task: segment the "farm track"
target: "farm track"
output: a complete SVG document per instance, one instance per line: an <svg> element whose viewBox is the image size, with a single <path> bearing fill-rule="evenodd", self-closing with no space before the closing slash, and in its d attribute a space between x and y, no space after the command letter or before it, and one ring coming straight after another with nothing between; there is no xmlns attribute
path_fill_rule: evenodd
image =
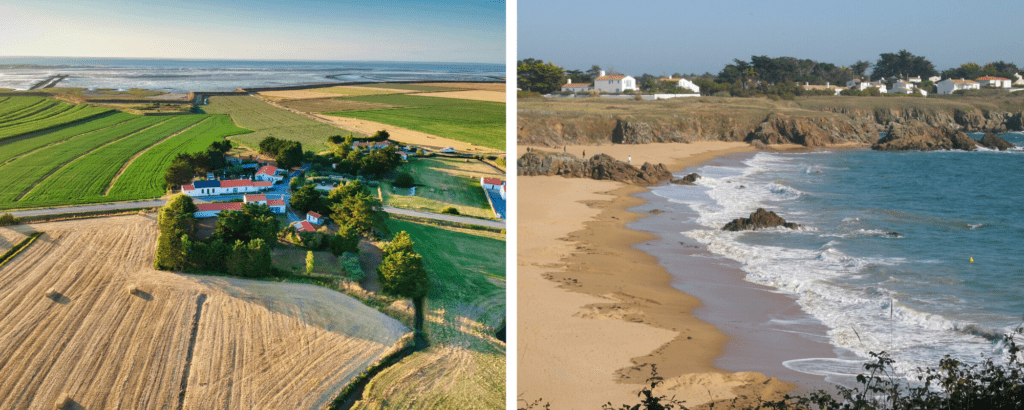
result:
<svg viewBox="0 0 1024 410"><path fill-rule="evenodd" d="M315 286L176 274L151 269L157 233L154 214L30 225L32 229L46 232L35 243L0 269L0 366L6 375L0 379L0 409L52 408L58 395L67 394L78 408L248 409L253 408L323 408L337 395L345 384L392 348L409 330L394 320L337 292ZM51 288L58 293L51 298L45 294ZM135 285L136 293L128 293L127 285Z"/></svg>
<svg viewBox="0 0 1024 410"><path fill-rule="evenodd" d="M127 168L139 157L144 154L152 148L157 146L205 122L209 121L209 117L194 124L152 144L141 151L140 151L130 158L119 170L103 192L103 196L108 196L110 191L116 182Z"/></svg>
<svg viewBox="0 0 1024 410"><path fill-rule="evenodd" d="M143 132L150 129L158 126L166 122L165 120L126 135L93 148L81 153L74 157L60 164L52 169L34 182L14 199L14 202L19 201L33 190L37 186L44 181L50 176L65 166L74 161L95 151L112 144Z"/></svg>

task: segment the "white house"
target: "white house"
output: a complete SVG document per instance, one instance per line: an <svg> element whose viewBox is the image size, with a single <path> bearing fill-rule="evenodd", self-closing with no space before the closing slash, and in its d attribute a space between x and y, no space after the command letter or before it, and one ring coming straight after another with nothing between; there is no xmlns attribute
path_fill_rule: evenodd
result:
<svg viewBox="0 0 1024 410"><path fill-rule="evenodd" d="M195 204L198 210L193 214L197 218L213 217L225 210L240 211L243 204L239 202L231 202L229 203L205 203Z"/></svg>
<svg viewBox="0 0 1024 410"><path fill-rule="evenodd" d="M577 83L575 84L572 83L572 79L568 79L566 84L561 87L561 91L566 92L585 92L590 91L594 89L592 84Z"/></svg>
<svg viewBox="0 0 1024 410"><path fill-rule="evenodd" d="M1012 81L1006 78L990 76L984 76L976 79L980 86L981 87L1004 88L1010 88Z"/></svg>
<svg viewBox="0 0 1024 410"><path fill-rule="evenodd" d="M671 75L667 78L660 78L659 81L674 83L678 87L683 89L687 89L699 94L701 89L694 83L684 78L673 78Z"/></svg>
<svg viewBox="0 0 1024 410"><path fill-rule="evenodd" d="M485 190L492 191L496 191L500 190L504 183L505 182L498 178L489 178L481 177L480 181L481 185Z"/></svg>
<svg viewBox="0 0 1024 410"><path fill-rule="evenodd" d="M883 83L879 82L875 82L863 81L860 79L853 79L846 84L850 89L854 89L858 91L863 91L869 88L878 88L880 93L887 93L887 86Z"/></svg>
<svg viewBox="0 0 1024 410"><path fill-rule="evenodd" d="M219 181L215 180L196 181L189 185L182 186L182 193L193 197L200 196L207 196L228 194L251 193L267 190L272 188L273 182L267 181L253 181L252 180L223 180Z"/></svg>
<svg viewBox="0 0 1024 410"><path fill-rule="evenodd" d="M829 90L834 92L834 95L840 95L841 91L847 90L847 87L838 86L834 86L827 82L826 85L811 85L806 83L800 86L805 90Z"/></svg>
<svg viewBox="0 0 1024 410"><path fill-rule="evenodd" d="M313 211L308 211L306 217L306 221L313 224L322 225L323 223L323 218L320 214Z"/></svg>
<svg viewBox="0 0 1024 410"><path fill-rule="evenodd" d="M618 74L608 75L602 70L594 81L593 88L601 92L607 92L611 93L615 92L634 91L638 90L635 79L631 76Z"/></svg>
<svg viewBox="0 0 1024 410"><path fill-rule="evenodd" d="M278 182L283 180L285 176L277 175L279 170L275 166L268 165L259 169L256 173L254 179L258 181L263 181Z"/></svg>
<svg viewBox="0 0 1024 410"><path fill-rule="evenodd" d="M266 195L243 195L243 202L247 204L250 203L255 203L269 206L273 213L281 214L285 214L285 203L283 199L267 199Z"/></svg>
<svg viewBox="0 0 1024 410"><path fill-rule="evenodd" d="M1016 79L1013 83L1013 85L1024 85L1024 77L1020 76L1022 75L1018 73L1014 73L1014 75Z"/></svg>
<svg viewBox="0 0 1024 410"><path fill-rule="evenodd" d="M916 92L914 83L902 80L897 80L894 84L891 93L906 94L911 94Z"/></svg>
<svg viewBox="0 0 1024 410"><path fill-rule="evenodd" d="M918 77L910 77L907 81L911 82L912 83L918 83L922 82L922 80L920 76L916 76Z"/></svg>
<svg viewBox="0 0 1024 410"><path fill-rule="evenodd" d="M942 80L941 76L932 76L930 77L929 78L929 82L930 80L933 84L937 83Z"/></svg>
<svg viewBox="0 0 1024 410"><path fill-rule="evenodd" d="M946 79L937 83L937 90L938 94L951 94L957 90L980 89L980 85L977 81L961 79L957 80L953 79Z"/></svg>

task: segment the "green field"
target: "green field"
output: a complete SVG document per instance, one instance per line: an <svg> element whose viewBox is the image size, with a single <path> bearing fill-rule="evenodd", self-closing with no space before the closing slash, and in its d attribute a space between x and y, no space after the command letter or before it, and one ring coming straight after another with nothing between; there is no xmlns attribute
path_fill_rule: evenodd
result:
<svg viewBox="0 0 1024 410"><path fill-rule="evenodd" d="M330 115L368 120L388 124L503 151L505 147L505 103L398 94L354 97L339 97L343 100L385 104L401 107L375 110L331 112Z"/></svg>
<svg viewBox="0 0 1024 410"><path fill-rule="evenodd" d="M14 97L0 99L0 116L9 120L0 122L0 130L12 127L35 128L35 131L0 141L0 210L143 199L164 195L163 176L167 167L177 153L203 151L211 143L224 137L247 131L234 126L226 116L210 116L211 115L137 116L118 112L96 115L74 124L54 125L53 118L41 117L27 111L48 112L61 104L65 110L55 116L64 117L67 113L82 112L94 107L59 103L57 105L36 97ZM34 121L24 121L24 119L35 118Z"/></svg>
<svg viewBox="0 0 1024 410"><path fill-rule="evenodd" d="M455 207L463 215L494 219L494 214L491 210L479 181L480 176L505 179L504 174L479 161L437 157L432 158L412 158L398 169L399 172L408 172L412 175L417 186L415 196L393 194L390 183L382 183L382 192L385 204L390 206L436 213L440 213L445 207Z"/></svg>
<svg viewBox="0 0 1024 410"><path fill-rule="evenodd" d="M505 314L505 242L487 233L464 233L408 222L392 220L388 223L393 231L408 231L430 274L432 288L426 302L426 331L431 345L426 350L415 353L377 375L365 389L363 400L352 408L365 409L401 408L406 409L489 409L504 408L505 392L506 345L493 337L493 332L501 323Z"/></svg>
<svg viewBox="0 0 1024 410"><path fill-rule="evenodd" d="M0 103L0 141L10 138L38 131L56 127L76 121L100 115L112 111L108 108L102 108L84 104L74 105L43 97L10 97Z"/></svg>
<svg viewBox="0 0 1024 410"><path fill-rule="evenodd" d="M238 126L255 132L234 137L231 139L256 150L261 141L268 136L301 142L304 150L318 152L331 149L327 141L328 137L334 135L346 135L350 132L271 105L254 97L246 96L213 96L209 98L209 104L201 107L204 112L212 114L228 114ZM364 135L356 134L356 138Z"/></svg>

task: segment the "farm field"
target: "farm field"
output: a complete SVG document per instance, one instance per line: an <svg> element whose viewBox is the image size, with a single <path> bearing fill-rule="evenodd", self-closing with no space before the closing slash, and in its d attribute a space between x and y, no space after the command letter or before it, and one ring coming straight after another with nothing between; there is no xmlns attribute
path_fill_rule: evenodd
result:
<svg viewBox="0 0 1024 410"><path fill-rule="evenodd" d="M117 111L96 116L75 124L57 126L0 141L0 210L151 198L164 195L163 175L175 155L182 152L195 152L204 150L213 142L228 136L249 131L236 127L227 116L194 115L162 116L137 116ZM0 100L0 111L10 111L8 104L27 104L31 97L11 97Z"/></svg>
<svg viewBox="0 0 1024 410"><path fill-rule="evenodd" d="M414 249L423 256L425 266L430 273L432 288L426 302L426 330L431 346L406 358L378 374L366 387L363 401L355 403L354 409L488 409L505 408L505 343L495 339L493 333L501 324L505 314L505 243L502 235L475 231L459 232L392 219L389 224L392 231L408 231L414 243Z"/></svg>
<svg viewBox="0 0 1024 410"><path fill-rule="evenodd" d="M285 107L303 112L314 113L346 111L371 110L394 108L396 107L386 104L344 100L335 98L327 98L305 99L280 101L279 104Z"/></svg>
<svg viewBox="0 0 1024 410"><path fill-rule="evenodd" d="M74 408L248 409L253 408L323 409L351 379L389 352L410 331L404 325L340 293L312 285L263 282L229 278L185 275L151 269L157 232L154 214L35 224L30 227L46 233L0 270L0 360L6 377L0 378L0 407L7 409L53 408L58 396L68 395ZM128 291L129 284L138 290L133 294Z"/></svg>
<svg viewBox="0 0 1024 410"><path fill-rule="evenodd" d="M445 138L452 139L503 151L505 147L505 103L467 100L450 98L426 97L404 94L353 97L344 97L343 100L385 104L402 107L378 110L332 112L327 114L334 116L354 118L389 124Z"/></svg>
<svg viewBox="0 0 1024 410"><path fill-rule="evenodd" d="M25 134L55 127L96 116L112 111L110 108L103 108L84 104L74 105L43 97L9 97L0 102L0 141Z"/></svg>
<svg viewBox="0 0 1024 410"><path fill-rule="evenodd" d="M22 225L16 225L12 226L0 227L0 255L12 248L30 235L32 231L29 227Z"/></svg>
<svg viewBox="0 0 1024 410"><path fill-rule="evenodd" d="M382 192L385 204L390 206L436 213L449 206L454 207L463 215L494 219L494 214L491 210L479 181L480 177L505 179L505 174L479 161L439 157L432 158L413 158L399 168L397 172L409 172L417 185L415 196L394 194L389 183L382 183ZM396 190L408 191L397 187Z"/></svg>
<svg viewBox="0 0 1024 410"><path fill-rule="evenodd" d="M298 90L264 91L257 94L275 101L294 99L321 98L326 98L338 96L356 96L386 94L408 92L411 90L402 90L375 88L356 86L336 86L334 87L314 88Z"/></svg>
<svg viewBox="0 0 1024 410"><path fill-rule="evenodd" d="M496 102L503 103L506 101L506 95L504 91L470 90L465 90L461 91L436 92L416 94L420 96L432 97L449 98Z"/></svg>
<svg viewBox="0 0 1024 410"><path fill-rule="evenodd" d="M362 86L372 88L385 89L406 90L410 91L425 92L455 91L461 89L458 87L450 86L443 83L438 83L435 85L427 85L419 83L378 83L374 84L367 84Z"/></svg>
<svg viewBox="0 0 1024 410"><path fill-rule="evenodd" d="M319 152L330 149L327 142L328 137L334 135L347 135L347 131L271 105L251 96L211 96L208 105L200 107L208 114L229 114L237 126L255 131L248 134L234 136L233 140L254 149L258 148L259 143L268 136L301 142L304 150Z"/></svg>
<svg viewBox="0 0 1024 410"><path fill-rule="evenodd" d="M488 82L484 83L468 82L455 82L453 83L420 83L421 85L460 89L463 90L479 90L505 92L506 90L506 83L502 82Z"/></svg>

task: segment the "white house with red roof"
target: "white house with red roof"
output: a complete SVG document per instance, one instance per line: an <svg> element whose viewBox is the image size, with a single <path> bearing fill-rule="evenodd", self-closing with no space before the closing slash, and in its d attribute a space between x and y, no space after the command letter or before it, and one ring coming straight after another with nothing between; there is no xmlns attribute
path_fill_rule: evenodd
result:
<svg viewBox="0 0 1024 410"><path fill-rule="evenodd" d="M1012 80L1006 78L991 76L985 76L975 79L980 85L980 87L1005 88L1011 88L1012 84Z"/></svg>
<svg viewBox="0 0 1024 410"><path fill-rule="evenodd" d="M253 203L270 206L271 212L281 214L285 213L285 201L282 199L269 199L264 195L244 195L243 198L244 204Z"/></svg>
<svg viewBox="0 0 1024 410"><path fill-rule="evenodd" d="M635 79L632 77L627 75L617 74L606 75L605 71L602 70L594 81L593 88L602 92L615 92L634 91L638 90Z"/></svg>
<svg viewBox="0 0 1024 410"><path fill-rule="evenodd" d="M193 214L197 218L214 217L224 210L237 211L241 211L243 203L239 202L231 202L227 203L203 203L195 204L198 210Z"/></svg>
<svg viewBox="0 0 1024 410"><path fill-rule="evenodd" d="M967 80L960 78L962 79L946 79L941 81L936 84L938 94L951 94L956 91L961 90L976 89L980 89L980 83L972 80Z"/></svg>
<svg viewBox="0 0 1024 410"><path fill-rule="evenodd" d="M505 182L498 178L493 178L481 177L480 181L481 185L485 190L492 191L497 191L501 189Z"/></svg>
<svg viewBox="0 0 1024 410"><path fill-rule="evenodd" d="M182 186L182 193L193 197L202 196L209 196L229 194L252 193L271 189L273 184L271 181L255 181L242 179L240 180L214 180L196 181L191 184Z"/></svg>
<svg viewBox="0 0 1024 410"><path fill-rule="evenodd" d="M297 221L292 224L298 232L316 232L316 228L306 220Z"/></svg>
<svg viewBox="0 0 1024 410"><path fill-rule="evenodd" d="M256 173L254 179L257 181L261 181L278 182L283 180L284 176L278 174L279 169L271 165L267 165L260 168Z"/></svg>
<svg viewBox="0 0 1024 410"><path fill-rule="evenodd" d="M313 211L308 211L306 217L306 221L313 224L322 225L324 221L323 216L318 213Z"/></svg>

